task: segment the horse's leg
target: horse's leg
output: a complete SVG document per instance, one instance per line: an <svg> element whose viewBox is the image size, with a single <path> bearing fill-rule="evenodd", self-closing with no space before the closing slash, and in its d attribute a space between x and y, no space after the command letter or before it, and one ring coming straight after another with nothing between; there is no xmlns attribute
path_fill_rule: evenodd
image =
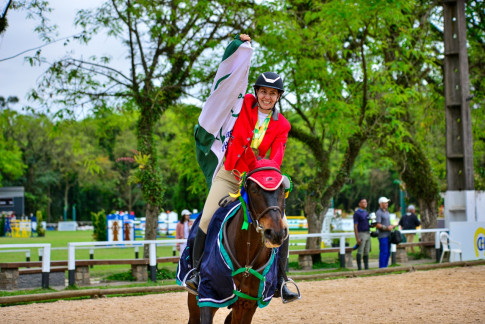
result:
<svg viewBox="0 0 485 324"><path fill-rule="evenodd" d="M187 302L189 311L189 324L199 324L200 322L200 309L198 305L197 304L196 296L190 293L188 293L188 298Z"/></svg>
<svg viewBox="0 0 485 324"><path fill-rule="evenodd" d="M218 309L219 308L209 307L200 307L200 320L201 324L212 324L213 322L213 318L215 313Z"/></svg>
<svg viewBox="0 0 485 324"><path fill-rule="evenodd" d="M237 301L238 305L235 304L232 311L232 324L250 324L257 308L257 304L253 302L253 303L244 302L242 303L238 303Z"/></svg>

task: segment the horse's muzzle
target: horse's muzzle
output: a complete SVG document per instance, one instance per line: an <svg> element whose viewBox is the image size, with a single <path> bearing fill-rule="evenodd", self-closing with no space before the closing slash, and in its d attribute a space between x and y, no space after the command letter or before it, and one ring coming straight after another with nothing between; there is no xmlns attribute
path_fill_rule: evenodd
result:
<svg viewBox="0 0 485 324"><path fill-rule="evenodd" d="M268 229L264 230L264 236L266 243L265 243L267 247L269 247L273 248L278 247L282 245L284 240L287 238L288 234L288 229L284 226L281 231L276 231L272 229Z"/></svg>

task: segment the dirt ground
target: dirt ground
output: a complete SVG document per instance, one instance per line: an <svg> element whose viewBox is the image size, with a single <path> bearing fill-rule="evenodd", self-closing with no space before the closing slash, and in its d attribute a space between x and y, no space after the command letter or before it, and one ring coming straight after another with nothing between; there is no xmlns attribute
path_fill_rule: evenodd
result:
<svg viewBox="0 0 485 324"><path fill-rule="evenodd" d="M305 282L298 283L303 295L300 301L284 305L279 299L274 299L269 306L257 310L252 323L436 323L485 323L485 266L463 267L371 277ZM0 323L131 323L187 323L188 311L186 307L186 292L130 297L107 298L73 301L60 301L49 303L4 307L0 308ZM214 323L222 323L229 310L221 308L216 315Z"/></svg>

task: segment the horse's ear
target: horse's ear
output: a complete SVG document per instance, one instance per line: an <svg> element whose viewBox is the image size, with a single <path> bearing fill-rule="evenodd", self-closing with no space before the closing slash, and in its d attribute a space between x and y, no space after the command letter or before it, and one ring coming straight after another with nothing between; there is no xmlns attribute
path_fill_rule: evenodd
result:
<svg viewBox="0 0 485 324"><path fill-rule="evenodd" d="M257 159L251 147L248 147L245 151L245 155L244 157L249 169L249 171L254 170L256 167Z"/></svg>

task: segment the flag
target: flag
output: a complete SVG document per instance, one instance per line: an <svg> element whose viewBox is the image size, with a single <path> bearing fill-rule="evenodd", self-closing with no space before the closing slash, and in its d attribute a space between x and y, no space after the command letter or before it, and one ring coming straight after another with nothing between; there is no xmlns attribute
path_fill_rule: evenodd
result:
<svg viewBox="0 0 485 324"><path fill-rule="evenodd" d="M227 146L236 120L240 113L248 83L248 77L252 52L253 50L249 42L244 42L239 39L238 34L225 51L222 61L218 69L211 89L211 93L204 105L194 132L196 147L196 152L197 160L205 176L209 189L213 178L222 165Z"/></svg>

